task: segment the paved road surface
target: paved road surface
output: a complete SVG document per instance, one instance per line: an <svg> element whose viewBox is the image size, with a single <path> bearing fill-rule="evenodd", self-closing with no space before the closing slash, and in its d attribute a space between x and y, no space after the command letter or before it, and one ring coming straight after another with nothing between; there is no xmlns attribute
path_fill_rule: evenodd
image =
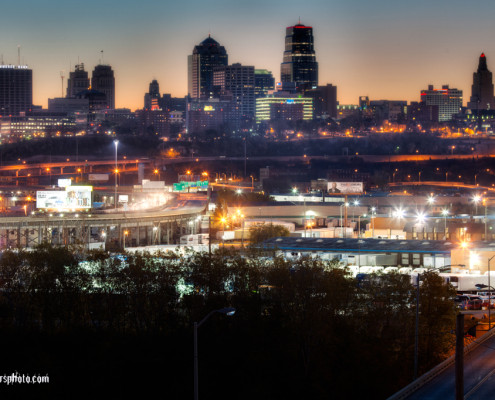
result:
<svg viewBox="0 0 495 400"><path fill-rule="evenodd" d="M495 398L495 336L489 339L465 356L464 361L464 389L465 399L473 400L478 399L486 400ZM455 365L453 365L412 395L407 399L422 400L455 399Z"/></svg>

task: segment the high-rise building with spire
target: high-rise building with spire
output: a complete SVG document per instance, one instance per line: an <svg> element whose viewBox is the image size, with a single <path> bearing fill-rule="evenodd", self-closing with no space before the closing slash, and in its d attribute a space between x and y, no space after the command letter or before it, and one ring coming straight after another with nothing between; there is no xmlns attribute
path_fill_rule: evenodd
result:
<svg viewBox="0 0 495 400"><path fill-rule="evenodd" d="M104 65L100 64L95 67L92 74L92 89L96 90L106 95L106 108L111 109L115 109L115 83L114 72L110 65Z"/></svg>
<svg viewBox="0 0 495 400"><path fill-rule="evenodd" d="M84 70L84 63L79 63L75 65L75 70L69 74L69 78L67 82L67 93L66 98L74 98L79 93L83 91L88 90L90 83L88 75L88 72Z"/></svg>
<svg viewBox="0 0 495 400"><path fill-rule="evenodd" d="M477 72L473 73L472 93L467 107L472 110L491 110L495 109L494 94L494 86L492 82L492 73L488 70L486 57L483 52L480 56Z"/></svg>
<svg viewBox="0 0 495 400"><path fill-rule="evenodd" d="M228 66L228 56L225 48L221 45L209 35L207 38L198 45L194 47L193 54L188 57L188 93L191 98L196 99L208 99L214 95L213 80L213 71L214 67Z"/></svg>
<svg viewBox="0 0 495 400"><path fill-rule="evenodd" d="M312 27L303 25L299 21L297 25L291 26L286 28L285 45L285 49L281 66L281 80L283 88L294 86L298 92L303 92L318 86L318 64L316 60L314 47L313 32Z"/></svg>
<svg viewBox="0 0 495 400"><path fill-rule="evenodd" d="M149 85L149 92L145 94L144 101L144 108L147 110L151 110L160 108L160 104L161 97L160 93L159 84L157 80L153 80Z"/></svg>

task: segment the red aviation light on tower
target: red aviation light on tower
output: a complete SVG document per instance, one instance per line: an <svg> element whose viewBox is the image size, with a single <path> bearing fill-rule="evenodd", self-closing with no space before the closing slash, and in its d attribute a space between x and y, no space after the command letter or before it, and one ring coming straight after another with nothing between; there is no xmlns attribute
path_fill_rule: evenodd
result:
<svg viewBox="0 0 495 400"><path fill-rule="evenodd" d="M480 57L484 58L485 56L484 52L482 52L480 56Z"/></svg>

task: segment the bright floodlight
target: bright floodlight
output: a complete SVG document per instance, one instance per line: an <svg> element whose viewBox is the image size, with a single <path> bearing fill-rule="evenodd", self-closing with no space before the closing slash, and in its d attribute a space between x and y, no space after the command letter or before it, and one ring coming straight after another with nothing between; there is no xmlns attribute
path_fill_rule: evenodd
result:
<svg viewBox="0 0 495 400"><path fill-rule="evenodd" d="M447 209L442 209L441 213L443 216L447 216L449 214L449 210Z"/></svg>
<svg viewBox="0 0 495 400"><path fill-rule="evenodd" d="M434 204L435 200L435 197L433 196L429 196L427 199L428 204L430 205Z"/></svg>
<svg viewBox="0 0 495 400"><path fill-rule="evenodd" d="M394 216L399 219L404 218L405 212L402 208L399 208L394 211Z"/></svg>
<svg viewBox="0 0 495 400"><path fill-rule="evenodd" d="M359 200L355 199L357 200L354 200L354 206L358 206L359 204Z"/></svg>
<svg viewBox="0 0 495 400"><path fill-rule="evenodd" d="M474 203L478 203L481 199L481 196L477 195L473 196L473 201Z"/></svg>
<svg viewBox="0 0 495 400"><path fill-rule="evenodd" d="M421 224L425 222L426 216L425 214L420 212L420 213L417 214L417 222Z"/></svg>
<svg viewBox="0 0 495 400"><path fill-rule="evenodd" d="M241 189L237 189L236 192L238 194L242 194L242 190Z"/></svg>
<svg viewBox="0 0 495 400"><path fill-rule="evenodd" d="M298 191L297 187L293 187L292 190L292 191L295 195Z"/></svg>

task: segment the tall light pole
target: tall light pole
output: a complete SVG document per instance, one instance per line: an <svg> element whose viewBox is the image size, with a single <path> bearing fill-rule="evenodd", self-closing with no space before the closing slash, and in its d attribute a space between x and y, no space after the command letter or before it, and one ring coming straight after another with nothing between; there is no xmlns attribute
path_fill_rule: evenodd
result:
<svg viewBox="0 0 495 400"><path fill-rule="evenodd" d="M359 200L357 199L355 199L353 203L354 206L353 211L352 218L352 222L354 222L355 214L355 209L358 205L359 207Z"/></svg>
<svg viewBox="0 0 495 400"><path fill-rule="evenodd" d="M374 220L376 212L376 208L374 207L372 207L371 210L371 215L372 231L372 238L374 238Z"/></svg>
<svg viewBox="0 0 495 400"><path fill-rule="evenodd" d="M358 239L359 239L361 234L360 225L360 221L361 215L359 215L358 218ZM366 218L367 215L365 214L363 214L363 218Z"/></svg>
<svg viewBox="0 0 495 400"><path fill-rule="evenodd" d="M478 203L480 202L481 198L482 197L478 195L474 195L476 196L473 196L473 201L475 205L475 215L477 215L478 211Z"/></svg>
<svg viewBox="0 0 495 400"><path fill-rule="evenodd" d="M488 310L489 328L489 332L491 329L491 314L490 310L491 306L491 290L492 290L490 278L490 262L495 256L495 255L488 259L488 264L487 262L488 268L488 280L489 298Z"/></svg>
<svg viewBox="0 0 495 400"><path fill-rule="evenodd" d="M448 209L442 209L442 212L441 212L444 217L444 239L445 241L447 239L446 232L447 234L446 229L446 222L447 216L449 213Z"/></svg>
<svg viewBox="0 0 495 400"><path fill-rule="evenodd" d="M115 191L114 204L116 210L117 208L117 181L118 167L117 150L119 142L118 140L114 140L115 150Z"/></svg>
<svg viewBox="0 0 495 400"><path fill-rule="evenodd" d="M224 308L212 311L208 314L199 322L194 322L194 400L198 400L199 385L198 366L198 339L197 341L198 333L198 329L201 325L207 321L209 317L215 313L225 314L223 315L231 316L235 314L236 310L235 308L227 307L229 308Z"/></svg>

